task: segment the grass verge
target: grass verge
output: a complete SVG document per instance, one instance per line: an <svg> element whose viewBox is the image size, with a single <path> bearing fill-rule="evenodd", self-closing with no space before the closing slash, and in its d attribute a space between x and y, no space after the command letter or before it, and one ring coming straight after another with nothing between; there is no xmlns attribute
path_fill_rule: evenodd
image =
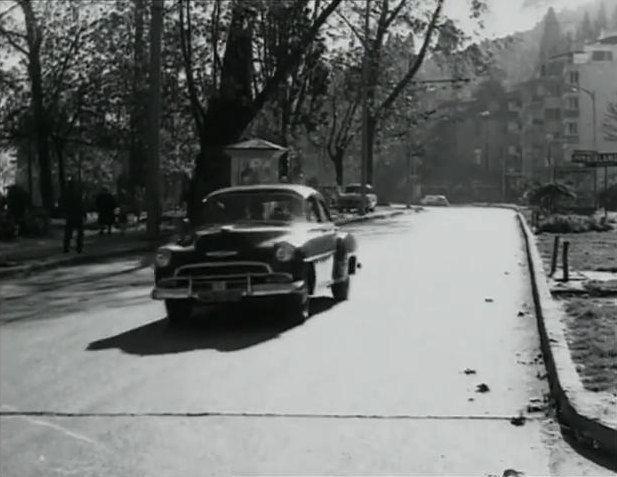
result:
<svg viewBox="0 0 617 477"><path fill-rule="evenodd" d="M594 392L609 392L617 395L617 299L580 297L566 299L566 309L567 315L564 320L566 325L566 337L571 354L584 387L588 390Z"/></svg>

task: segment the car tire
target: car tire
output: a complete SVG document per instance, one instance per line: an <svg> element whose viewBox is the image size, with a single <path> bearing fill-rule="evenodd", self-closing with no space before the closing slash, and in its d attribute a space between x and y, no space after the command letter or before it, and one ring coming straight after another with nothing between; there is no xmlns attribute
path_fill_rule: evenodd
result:
<svg viewBox="0 0 617 477"><path fill-rule="evenodd" d="M193 301L189 299L169 299L164 301L167 313L168 323L172 326L179 326L186 323L189 319L193 308Z"/></svg>
<svg viewBox="0 0 617 477"><path fill-rule="evenodd" d="M333 297L336 302L342 302L348 300L349 296L350 288L350 278L348 275L344 280L331 284L331 289Z"/></svg>
<svg viewBox="0 0 617 477"><path fill-rule="evenodd" d="M297 296L299 297L294 297L288 305L287 310L287 320L290 324L295 325L300 325L306 322L310 316L310 300L308 296Z"/></svg>

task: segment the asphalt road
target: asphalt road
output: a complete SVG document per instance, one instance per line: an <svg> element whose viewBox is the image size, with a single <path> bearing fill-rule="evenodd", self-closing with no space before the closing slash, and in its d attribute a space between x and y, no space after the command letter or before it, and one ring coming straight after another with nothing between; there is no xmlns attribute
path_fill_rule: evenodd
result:
<svg viewBox="0 0 617 477"><path fill-rule="evenodd" d="M351 301L335 306L326 298L313 301L314 316L302 326L287 329L271 315L243 317L236 312L215 310L180 331L166 327L162 305L148 299L152 271L134 259L53 271L0 285L0 473L3 477L56 476L347 475L501 475L508 468L534 475L616 475L601 462L567 444L550 412L525 412L530 400L544 398L548 390L539 354L539 343L521 237L513 212L504 209L437 209L355 227L360 242L362 268L353 282ZM517 427L509 420L523 411L525 424ZM477 385L486 384L489 392L477 393Z"/></svg>

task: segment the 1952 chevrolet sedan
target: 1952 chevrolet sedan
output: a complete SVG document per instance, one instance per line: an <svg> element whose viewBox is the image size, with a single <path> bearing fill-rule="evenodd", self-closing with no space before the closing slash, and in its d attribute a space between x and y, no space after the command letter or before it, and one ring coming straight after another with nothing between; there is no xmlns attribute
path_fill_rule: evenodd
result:
<svg viewBox="0 0 617 477"><path fill-rule="evenodd" d="M323 196L313 188L298 185L275 184L230 187L213 192L204 199L199 221L179 241L158 248L155 262L155 286L152 292L152 298L165 301L169 322L175 324L185 321L196 303L211 304L246 302L266 302L297 322L303 322L309 315L309 296L330 292L337 302L348 298L351 275L356 272L356 242L353 236L338 229L333 222Z"/></svg>

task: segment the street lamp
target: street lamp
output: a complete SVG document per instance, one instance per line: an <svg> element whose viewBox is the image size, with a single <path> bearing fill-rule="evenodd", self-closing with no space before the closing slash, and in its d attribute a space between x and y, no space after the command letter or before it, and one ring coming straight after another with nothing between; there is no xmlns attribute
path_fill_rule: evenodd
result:
<svg viewBox="0 0 617 477"><path fill-rule="evenodd" d="M596 133L597 128L596 99L596 95L595 91L592 91L580 86L576 85L570 85L572 92L577 91L581 91L587 94L591 98L592 104L592 124L593 146L595 151L597 152L597 131Z"/></svg>
<svg viewBox="0 0 617 477"><path fill-rule="evenodd" d="M597 122L596 99L596 92L585 88L578 85L571 85L571 91L581 91L587 94L591 98L592 104L592 116L593 114L592 123L593 145L594 152L597 154L598 152L597 135ZM598 205L597 192L597 183L598 179L597 174L597 170L594 166L594 186L596 206ZM607 185L608 167L605 167L605 188Z"/></svg>

